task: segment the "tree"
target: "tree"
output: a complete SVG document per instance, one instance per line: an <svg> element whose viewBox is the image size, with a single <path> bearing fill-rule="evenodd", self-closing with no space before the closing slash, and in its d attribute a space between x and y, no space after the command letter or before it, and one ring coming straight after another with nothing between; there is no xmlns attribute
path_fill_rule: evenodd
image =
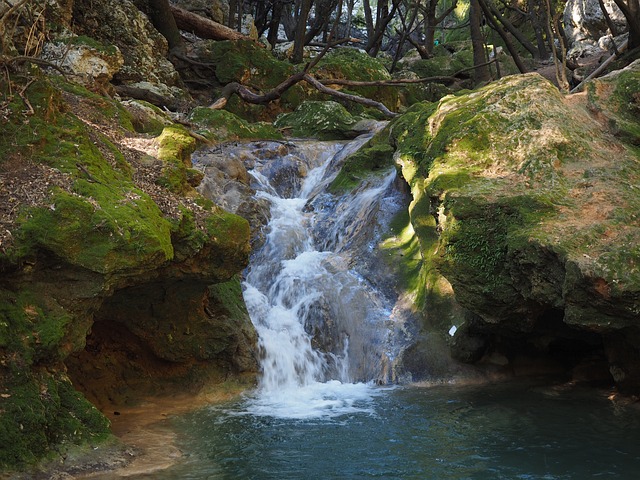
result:
<svg viewBox="0 0 640 480"><path fill-rule="evenodd" d="M629 38L628 49L633 50L640 47L640 0L614 0L617 6L619 7L626 19L629 27Z"/></svg>
<svg viewBox="0 0 640 480"><path fill-rule="evenodd" d="M388 25L394 17L402 0L391 0L391 7L390 9L388 0L378 0L376 8L376 16L374 22L371 6L369 0L364 0L363 3L365 14L365 19L367 27L367 36L368 40L364 49L372 56L376 57L382 47L382 41Z"/></svg>
<svg viewBox="0 0 640 480"><path fill-rule="evenodd" d="M482 22L482 10L478 0L470 0L470 9L469 13L470 31L473 52L474 72L474 80L476 84L487 82L491 80L491 75L487 65L484 41L481 28Z"/></svg>
<svg viewBox="0 0 640 480"><path fill-rule="evenodd" d="M184 41L177 26L175 19L171 11L169 0L147 0L148 15L155 28L167 39L168 45L171 52L178 52L183 55L185 49Z"/></svg>

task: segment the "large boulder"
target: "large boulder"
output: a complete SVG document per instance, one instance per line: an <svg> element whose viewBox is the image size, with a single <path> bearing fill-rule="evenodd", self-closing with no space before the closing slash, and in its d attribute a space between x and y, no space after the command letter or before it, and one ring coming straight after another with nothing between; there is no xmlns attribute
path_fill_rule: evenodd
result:
<svg viewBox="0 0 640 480"><path fill-rule="evenodd" d="M434 322L443 335L453 325L460 328L452 335L458 358L503 358L514 369L524 357L553 359L569 372L582 361L600 362L623 391L640 392L638 349L640 290L640 225L636 214L640 203L637 140L637 84L640 74L638 63L590 86L589 110L582 96L563 97L551 84L536 74L510 76L471 94L445 97L437 104L418 104L391 124L387 135L396 150L395 157L412 191L411 225L420 242L423 261L420 277L424 294L434 296L444 322ZM469 336L468 342L455 337L459 335ZM429 315L429 303L423 305Z"/></svg>

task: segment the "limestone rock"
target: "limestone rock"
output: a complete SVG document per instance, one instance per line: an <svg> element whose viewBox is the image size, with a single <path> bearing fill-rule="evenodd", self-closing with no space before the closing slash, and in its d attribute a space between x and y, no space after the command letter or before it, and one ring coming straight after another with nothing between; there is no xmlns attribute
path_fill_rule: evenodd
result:
<svg viewBox="0 0 640 480"><path fill-rule="evenodd" d="M607 34L608 28L598 0L569 0L566 5L564 11L564 18L565 32L572 46L576 43L588 43L595 45L599 39ZM604 0L605 7L611 19L620 32L626 30L626 19L613 0Z"/></svg>
<svg viewBox="0 0 640 480"><path fill-rule="evenodd" d="M115 74L120 70L124 63L124 59L118 47L104 47L93 41L91 45L81 44L82 38L76 37L63 42L46 43L40 57L51 62L67 72L74 81L94 90L101 91L108 91L109 83Z"/></svg>
<svg viewBox="0 0 640 480"><path fill-rule="evenodd" d="M181 80L176 70L166 57L168 48L165 38L157 32L148 19L132 2L125 0L98 3L87 0L76 0L73 11L77 32L98 40L108 45L115 45L120 49L124 57L124 64L114 79L123 83L147 82L170 87L181 86Z"/></svg>
<svg viewBox="0 0 640 480"><path fill-rule="evenodd" d="M636 350L640 299L640 227L636 216L640 200L637 150L626 145L637 145L637 98L638 68L637 64L589 86L590 110L575 97L563 98L553 86L536 74L510 76L468 95L444 97L438 104L418 104L390 125L388 135L396 150L395 157L412 189L411 222L421 244L425 264L437 269L451 283L457 303L474 314L473 343L486 346L488 353L504 355L510 362L520 355L552 357L570 370L582 358L599 358L622 390L639 393L636 356L620 352ZM612 125L620 140L611 138L603 126ZM470 355L469 342L456 341L464 346L460 356Z"/></svg>

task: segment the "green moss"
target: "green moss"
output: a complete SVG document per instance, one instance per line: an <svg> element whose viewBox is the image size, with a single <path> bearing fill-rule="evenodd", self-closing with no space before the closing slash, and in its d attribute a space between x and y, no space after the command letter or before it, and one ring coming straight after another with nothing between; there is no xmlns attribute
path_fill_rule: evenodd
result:
<svg viewBox="0 0 640 480"><path fill-rule="evenodd" d="M183 126L175 125L171 125L164 128L157 140L159 144L158 158L164 162L162 174L158 181L160 185L175 193L182 194L192 191L193 189L189 182L187 169L192 166L191 159L191 155L196 147L196 141Z"/></svg>
<svg viewBox="0 0 640 480"><path fill-rule="evenodd" d="M103 96L89 90L80 84L68 82L62 76L54 76L47 79L56 88L80 98L83 103L85 115L87 115L89 120L98 123L105 118L117 120L118 125L128 131L134 132L132 116L121 103L108 97Z"/></svg>
<svg viewBox="0 0 640 480"><path fill-rule="evenodd" d="M323 57L312 72L318 79L347 79L355 81L366 81L389 80L391 77L384 65L380 60L358 50L349 48L340 48L332 51ZM379 101L393 111L397 110L399 101L397 88L388 86L362 86L352 87L347 89L354 94Z"/></svg>
<svg viewBox="0 0 640 480"><path fill-rule="evenodd" d="M196 147L196 141L185 128L179 125L171 125L164 128L157 140L159 144L158 158L162 160L171 160L175 159L179 160L187 166L191 167L191 155Z"/></svg>
<svg viewBox="0 0 640 480"><path fill-rule="evenodd" d="M52 195L50 208L33 208L24 212L20 219L20 227L16 235L20 242L20 252L23 256L39 247L54 253L72 264L79 265L94 271L103 273L163 263L174 256L170 240L170 227L158 208L147 195L132 189L128 194L114 194L112 189L101 184L78 180L75 185L76 195L59 190Z"/></svg>
<svg viewBox="0 0 640 480"><path fill-rule="evenodd" d="M388 142L388 135L380 134L374 137L355 153L351 155L346 159L344 164L339 173L330 185L329 189L333 194L343 193L356 187L360 182L373 173L382 172L386 172L393 164L393 157L394 149Z"/></svg>
<svg viewBox="0 0 640 480"><path fill-rule="evenodd" d="M248 314L242 295L241 279L236 274L230 281L214 284L209 287L209 296L215 298L217 302L227 311L232 318L239 319L246 319Z"/></svg>
<svg viewBox="0 0 640 480"><path fill-rule="evenodd" d="M206 220L207 235L218 245L223 248L234 250L245 245L248 247L248 241L250 234L250 230L248 221L240 216L223 211L210 215Z"/></svg>
<svg viewBox="0 0 640 480"><path fill-rule="evenodd" d="M246 139L254 140L263 139L280 139L284 138L280 132L271 124L262 122L256 123L250 123L230 112L223 110L214 110L203 107L197 107L190 112L189 120L202 129L198 132L211 140L220 143L233 140Z"/></svg>
<svg viewBox="0 0 640 480"><path fill-rule="evenodd" d="M13 375L8 385L10 393L0 397L0 407L3 413L0 417L0 437L3 441L3 447L0 451L0 468L23 468L47 456L58 454L65 449L67 445L75 445L87 442L102 442L109 436L109 422L102 414L73 388L67 379L61 376L42 373L32 375L24 372Z"/></svg>
<svg viewBox="0 0 640 480"><path fill-rule="evenodd" d="M342 105L332 101L323 102L315 101L306 101L293 112L279 116L275 123L275 127L289 131L294 136L299 137L325 139L323 140L353 138L352 127L357 123L358 119L353 117Z"/></svg>

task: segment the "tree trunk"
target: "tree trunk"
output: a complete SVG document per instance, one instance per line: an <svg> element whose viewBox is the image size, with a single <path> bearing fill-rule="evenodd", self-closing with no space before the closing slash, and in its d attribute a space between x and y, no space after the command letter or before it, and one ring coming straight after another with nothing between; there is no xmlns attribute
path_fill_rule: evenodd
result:
<svg viewBox="0 0 640 480"><path fill-rule="evenodd" d="M629 28L629 39L628 46L629 52L640 46L640 0L627 0L625 4L625 0L614 0L616 4L620 9L626 18Z"/></svg>
<svg viewBox="0 0 640 480"><path fill-rule="evenodd" d="M269 28L268 32L267 39L272 48L274 48L276 44L278 36L278 32L283 10L283 2L278 0L274 3L273 7L271 19L269 24Z"/></svg>
<svg viewBox="0 0 640 480"><path fill-rule="evenodd" d="M292 63L297 64L301 63L303 61L307 22L312 4L312 0L302 0L300 12L298 18L294 41L293 53L291 59Z"/></svg>
<svg viewBox="0 0 640 480"><path fill-rule="evenodd" d="M371 7L370 0L363 0L363 5L367 35L368 39L374 36L374 25Z"/></svg>
<svg viewBox="0 0 640 480"><path fill-rule="evenodd" d="M392 0L392 7L390 11L388 8L388 4L386 4L386 8L383 6L379 6L376 23L373 36L369 37L367 45L365 46L365 50L373 57L377 56L381 47L384 34L389 23L394 16L402 0Z"/></svg>
<svg viewBox="0 0 640 480"><path fill-rule="evenodd" d="M470 9L469 13L470 29L470 33L473 51L473 65L477 67L474 71L474 83L478 84L490 81L491 77L487 64L485 54L484 43L481 28L482 11L478 0L470 0Z"/></svg>
<svg viewBox="0 0 640 480"><path fill-rule="evenodd" d="M538 58L548 58L548 53L546 46L544 36L544 15L541 13L540 6L535 0L528 0L528 15L533 26L535 35L538 52Z"/></svg>
<svg viewBox="0 0 640 480"><path fill-rule="evenodd" d="M148 0L149 12L150 19L154 26L167 40L170 51L183 53L186 48L173 14L168 0Z"/></svg>
<svg viewBox="0 0 640 480"><path fill-rule="evenodd" d="M502 27L494 17L485 0L476 0L481 9L485 13L485 17L494 29L501 37L510 53L516 65L521 73L526 73L527 69L522 62L518 53L513 44Z"/></svg>
<svg viewBox="0 0 640 480"><path fill-rule="evenodd" d="M191 32L202 38L217 40L252 40L251 37L246 36L237 31L223 25L201 16L180 8L171 6L170 10L179 28L185 31ZM159 0L162 1L169 1L167 0Z"/></svg>
<svg viewBox="0 0 640 480"><path fill-rule="evenodd" d="M504 26L508 32L512 34L520 43L534 58L538 58L538 51L531 42L500 13L490 2L484 1L483 11L486 5L490 14L487 14L487 17L492 16Z"/></svg>

